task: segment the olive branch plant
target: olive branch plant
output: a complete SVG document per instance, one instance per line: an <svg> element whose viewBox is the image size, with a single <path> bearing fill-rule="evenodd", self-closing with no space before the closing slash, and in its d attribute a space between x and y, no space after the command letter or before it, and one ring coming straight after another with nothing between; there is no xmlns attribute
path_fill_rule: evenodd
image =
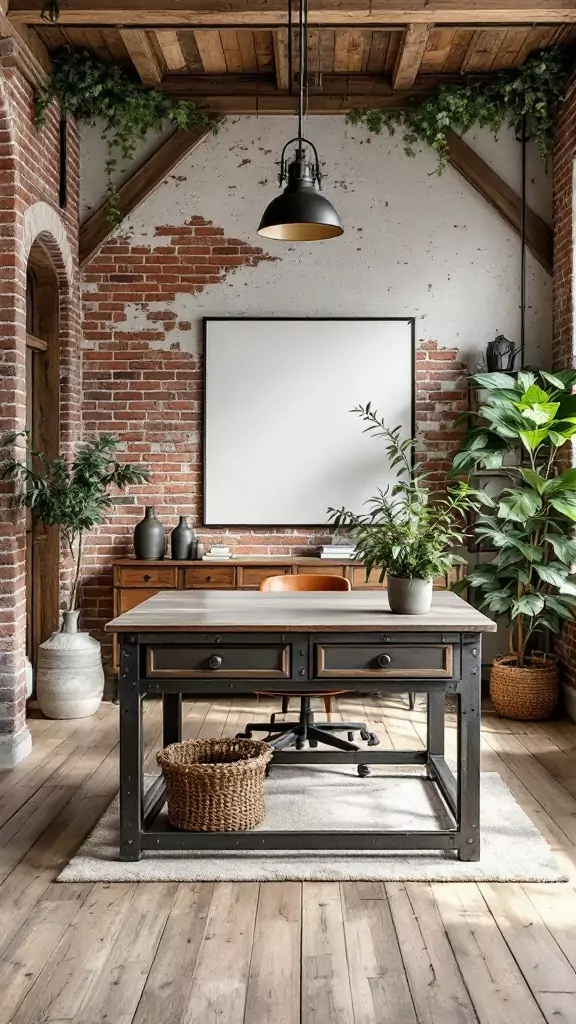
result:
<svg viewBox="0 0 576 1024"><path fill-rule="evenodd" d="M94 440L80 444L70 459L60 456L51 460L43 453L27 447L25 459L18 457L18 447L31 438L28 430L7 434L0 441L0 479L10 479L18 485L16 496L17 505L30 509L35 519L48 527L55 525L59 527L75 565L75 569L68 604L69 612L77 608L82 576L85 533L101 523L108 512L114 505L113 489L124 490L127 486L144 482L150 477L146 469L129 463L121 464L116 457L119 441L113 436L105 434Z"/></svg>

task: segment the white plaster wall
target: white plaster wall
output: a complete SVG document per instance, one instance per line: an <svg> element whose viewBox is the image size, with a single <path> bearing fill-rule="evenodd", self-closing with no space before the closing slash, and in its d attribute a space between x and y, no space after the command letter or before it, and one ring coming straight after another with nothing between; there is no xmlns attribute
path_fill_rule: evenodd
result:
<svg viewBox="0 0 576 1024"><path fill-rule="evenodd" d="M519 239L489 204L450 167L438 178L433 154L425 149L416 159L405 157L400 139L368 135L364 130L347 125L343 117L309 117L305 131L316 144L326 168L325 191L341 215L346 231L341 238L313 244L293 245L260 239L256 228L265 205L278 193L276 160L294 125L284 117L245 117L229 120L217 136L207 138L117 231L132 234L136 244L163 245L166 238L154 238L155 225L182 224L192 215L201 215L223 228L226 234L260 246L282 259L239 270L197 296L180 296L173 307L179 318L196 321L195 335L171 333L171 341L195 349L202 315L416 315L418 338L434 339L444 347L458 346L472 370L479 366L487 343L499 332L519 343ZM527 263L527 361L548 366L551 335L551 279L528 252ZM500 159L499 174L519 156L512 133L499 144L508 156ZM84 162L95 167L98 153L92 151L93 137L84 136ZM149 326L144 312L134 308L132 328ZM540 165L541 210L545 208L546 177Z"/></svg>

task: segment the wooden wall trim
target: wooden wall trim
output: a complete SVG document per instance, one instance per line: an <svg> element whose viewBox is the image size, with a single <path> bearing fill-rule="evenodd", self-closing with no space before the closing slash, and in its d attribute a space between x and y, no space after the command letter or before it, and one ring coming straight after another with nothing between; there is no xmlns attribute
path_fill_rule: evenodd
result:
<svg viewBox="0 0 576 1024"><path fill-rule="evenodd" d="M485 161L455 133L449 132L449 163L479 192L519 235L521 231L521 199ZM552 270L554 241L552 228L528 207L526 215L526 245L535 258L551 276Z"/></svg>
<svg viewBox="0 0 576 1024"><path fill-rule="evenodd" d="M183 157L199 144L211 130L202 125L186 131L177 131L164 142L146 162L119 190L119 204L124 215L128 214L144 201ZM113 229L107 220L107 208L105 204L94 212L80 228L79 239L80 264L86 263L111 233Z"/></svg>

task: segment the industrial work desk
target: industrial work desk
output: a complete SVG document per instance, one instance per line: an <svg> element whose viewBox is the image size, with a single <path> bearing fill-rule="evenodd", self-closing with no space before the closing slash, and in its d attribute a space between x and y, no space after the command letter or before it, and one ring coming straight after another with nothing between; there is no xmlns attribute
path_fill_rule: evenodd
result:
<svg viewBox="0 0 576 1024"><path fill-rule="evenodd" d="M118 635L120 654L120 859L136 861L144 850L295 850L439 850L456 852L462 861L480 859L479 793L481 648L481 633L497 630L494 623L452 592L435 592L430 612L419 617L390 614L386 592L332 592L272 593L198 590L160 593L110 622L105 629ZM163 696L164 746L181 739L181 696L238 695L271 688L280 693L334 691L335 684L346 691L389 693L412 691L427 693L427 741L426 750L284 750L276 752L272 764L321 763L422 765L437 785L450 816L451 828L416 831L265 831L206 833L177 831L157 820L166 798L162 776L144 793L143 773L142 701L146 694ZM453 773L444 757L445 694L457 697L457 772Z"/></svg>

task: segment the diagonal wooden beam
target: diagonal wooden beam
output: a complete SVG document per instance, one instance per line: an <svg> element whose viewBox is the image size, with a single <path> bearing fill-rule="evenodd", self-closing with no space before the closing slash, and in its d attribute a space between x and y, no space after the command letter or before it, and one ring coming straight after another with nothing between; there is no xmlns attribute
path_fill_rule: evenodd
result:
<svg viewBox="0 0 576 1024"><path fill-rule="evenodd" d="M572 0L456 0L379 0L374 6L364 0L316 0L309 14L309 24L358 24L403 25L416 23L477 25L494 24L527 24L576 23L576 6ZM285 0L239 0L235 3L228 0L60 0L60 23L69 25L182 26L250 25L285 26L287 21ZM10 0L10 17L29 24L40 24L43 0Z"/></svg>
<svg viewBox="0 0 576 1024"><path fill-rule="evenodd" d="M183 70L188 66L181 47L177 32L170 30L159 30L155 33L157 42L159 46L168 72L173 71L179 71Z"/></svg>
<svg viewBox="0 0 576 1024"><path fill-rule="evenodd" d="M34 30L30 29L26 24L10 21L7 16L8 8L8 0L0 0L0 38L14 39L20 51L18 58L22 57L21 69L25 77L36 87L45 83L52 70L52 64L49 52Z"/></svg>
<svg viewBox="0 0 576 1024"><path fill-rule="evenodd" d="M287 30L280 30L273 33L273 46L276 75L276 82L278 90L286 92L289 88L290 82L290 72L288 54L288 34Z"/></svg>
<svg viewBox="0 0 576 1024"><path fill-rule="evenodd" d="M411 88L417 76L430 35L431 25L416 23L408 26L397 57L392 78L393 88L398 90Z"/></svg>
<svg viewBox="0 0 576 1024"><path fill-rule="evenodd" d="M150 195L172 169L210 133L211 129L204 126L199 126L186 131L178 131L168 138L145 163L119 190L119 204L124 216L131 212ZM113 229L107 219L108 212L105 204L92 214L85 223L81 225L79 235L79 247L80 263L86 263L111 233ZM221 117L215 116L215 122L221 121Z"/></svg>
<svg viewBox="0 0 576 1024"><path fill-rule="evenodd" d="M521 230L521 199L485 161L476 153L455 133L449 132L449 162L493 207L520 236ZM548 273L552 275L553 251L553 229L528 207L526 215L526 244L532 254Z"/></svg>
<svg viewBox="0 0 576 1024"><path fill-rule="evenodd" d="M123 42L143 84L151 86L159 86L163 76L159 61L146 31L139 29L121 29L120 34Z"/></svg>

